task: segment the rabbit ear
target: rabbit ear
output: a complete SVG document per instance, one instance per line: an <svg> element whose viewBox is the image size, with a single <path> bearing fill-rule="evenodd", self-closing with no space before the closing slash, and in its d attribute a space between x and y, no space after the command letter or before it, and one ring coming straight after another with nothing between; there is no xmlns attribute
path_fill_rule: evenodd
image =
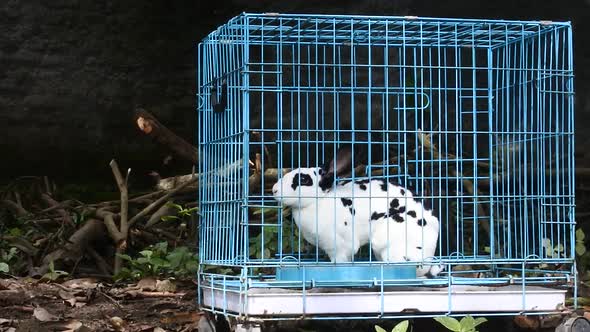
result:
<svg viewBox="0 0 590 332"><path fill-rule="evenodd" d="M326 190L332 187L334 180L334 176L341 176L349 174L351 171L353 166L352 164L353 154L359 150L361 150L358 147L354 148L350 145L345 145L338 148L338 149L334 158L328 162L323 165L320 169L320 173L321 177L319 185L322 190Z"/></svg>

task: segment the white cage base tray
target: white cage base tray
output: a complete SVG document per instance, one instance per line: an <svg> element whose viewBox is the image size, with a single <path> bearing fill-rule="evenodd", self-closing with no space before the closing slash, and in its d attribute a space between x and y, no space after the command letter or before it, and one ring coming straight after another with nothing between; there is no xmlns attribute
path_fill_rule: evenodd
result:
<svg viewBox="0 0 590 332"><path fill-rule="evenodd" d="M210 308L250 316L283 316L341 314L373 314L382 312L386 314L405 313L422 313L469 312L549 312L558 311L565 301L566 290L532 286L523 287L517 285L497 287L475 286L452 286L452 288L433 288L419 287L388 291L360 291L352 289L321 288L302 291L303 290L268 288L253 288L244 293L224 291L217 289L203 289L203 305Z"/></svg>

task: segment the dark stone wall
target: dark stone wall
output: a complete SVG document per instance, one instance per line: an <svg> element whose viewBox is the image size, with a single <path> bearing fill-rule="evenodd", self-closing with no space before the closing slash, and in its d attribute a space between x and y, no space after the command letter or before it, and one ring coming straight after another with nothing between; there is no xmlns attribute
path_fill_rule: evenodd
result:
<svg viewBox="0 0 590 332"><path fill-rule="evenodd" d="M63 178L110 178L107 162L114 156L123 167L131 166L140 177L154 168L164 173L189 168L186 162L177 161L164 168L162 161L168 153L138 132L131 120L133 107L142 106L153 112L164 123L189 141L195 141L196 126L195 99L196 43L211 30L242 11L259 12L302 12L492 18L573 20L575 30L577 109L578 139L588 138L587 130L590 96L584 93L588 87L590 60L587 43L590 30L590 3L586 0L556 1L483 1L337 0L309 1L231 0L209 1L198 0L154 1L131 0L125 1L57 0L46 1L7 0L0 3L0 154L2 177L30 174L40 175L47 174Z"/></svg>

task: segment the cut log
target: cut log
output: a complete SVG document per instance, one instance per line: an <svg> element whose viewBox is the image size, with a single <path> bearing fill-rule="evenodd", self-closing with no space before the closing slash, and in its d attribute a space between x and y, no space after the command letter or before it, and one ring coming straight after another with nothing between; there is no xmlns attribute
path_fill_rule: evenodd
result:
<svg viewBox="0 0 590 332"><path fill-rule="evenodd" d="M198 150L192 145L161 124L152 114L143 109L139 108L135 111L134 119L137 126L143 133L151 137L161 144L167 147L175 153L179 157L192 162L193 164L197 164L198 158Z"/></svg>

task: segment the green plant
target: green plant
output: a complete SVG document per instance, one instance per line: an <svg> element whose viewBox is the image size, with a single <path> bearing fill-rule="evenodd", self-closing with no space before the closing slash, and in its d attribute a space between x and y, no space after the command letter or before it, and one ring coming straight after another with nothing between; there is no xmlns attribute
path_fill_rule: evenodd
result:
<svg viewBox="0 0 590 332"><path fill-rule="evenodd" d="M405 320L395 325L391 331L392 332L404 332L408 331L409 325L409 321L407 320ZM375 326L375 328L376 332L387 332L386 330L379 326Z"/></svg>
<svg viewBox="0 0 590 332"><path fill-rule="evenodd" d="M249 238L249 253L250 257L260 259L268 259L279 253L279 238L281 239L283 256L293 253L305 253L312 247L305 241L300 241L298 229L293 222L289 221L289 217L291 213L290 209L283 210L282 214L283 224L277 225L279 217L279 211L275 208L262 208L253 210L252 214L262 219L256 222L260 224L263 219L267 226L263 226L261 232L256 235Z"/></svg>
<svg viewBox="0 0 590 332"><path fill-rule="evenodd" d="M167 242L159 242L139 252L139 256L134 258L129 255L124 254L119 256L125 261L127 266L123 267L120 273L115 276L115 280L130 279L139 279L148 276L171 276L183 278L192 276L198 271L198 257L186 247L182 246L169 250Z"/></svg>
<svg viewBox="0 0 590 332"><path fill-rule="evenodd" d="M564 248L562 244L559 244L555 246L553 246L551 240L547 238L546 238L542 241L547 257L554 258L562 257L563 255Z"/></svg>
<svg viewBox="0 0 590 332"><path fill-rule="evenodd" d="M578 264L578 268L582 280L590 280L590 271L588 271L590 264L590 252L586 249L585 244L585 234L581 228L575 231L575 242L576 240L575 248L576 256Z"/></svg>
<svg viewBox="0 0 590 332"><path fill-rule="evenodd" d="M49 272L45 273L42 277L42 279L53 281L57 280L58 279L63 276L67 276L68 274L67 272L59 270L55 270L54 263L52 260L49 264Z"/></svg>
<svg viewBox="0 0 590 332"><path fill-rule="evenodd" d="M4 273L8 273L12 271L10 267L15 263L18 258L17 254L18 254L19 250L15 247L10 247L8 250L0 248L0 272Z"/></svg>
<svg viewBox="0 0 590 332"><path fill-rule="evenodd" d="M460 321L453 317L445 316L437 317L433 318L447 329L447 330L457 332L477 332L476 327L483 323L487 321L487 319L483 317L480 317L476 319L468 315L463 317Z"/></svg>
<svg viewBox="0 0 590 332"><path fill-rule="evenodd" d="M583 256L586 252L587 251L585 245L585 235L582 229L581 228L575 231L575 239L576 243L575 248L576 255L581 256Z"/></svg>
<svg viewBox="0 0 590 332"><path fill-rule="evenodd" d="M168 202L167 205L176 209L177 211L177 215L162 216L161 219L163 221L167 221L174 220L183 221L190 217L195 213L198 211L198 207L186 208L179 204Z"/></svg>

